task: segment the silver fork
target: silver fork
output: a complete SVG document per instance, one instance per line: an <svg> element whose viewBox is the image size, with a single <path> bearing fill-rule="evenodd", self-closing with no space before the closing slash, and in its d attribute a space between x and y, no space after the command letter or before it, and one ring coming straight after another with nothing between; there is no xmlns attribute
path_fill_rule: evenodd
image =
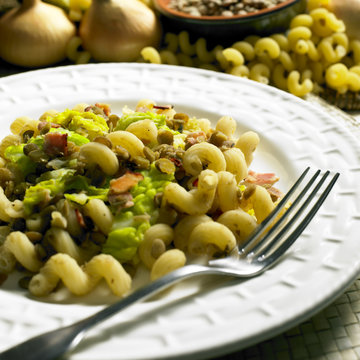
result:
<svg viewBox="0 0 360 360"><path fill-rule="evenodd" d="M319 169L304 186L295 199L291 201L291 205L279 219L274 223L275 219L290 200L303 181L310 169L308 167L282 199L274 210L261 224L240 249L236 249L229 257L209 261L208 265L188 265L176 270L130 294L126 297L89 317L67 326L43 334L32 338L1 353L0 360L52 360L75 348L82 339L87 330L133 304L144 300L179 281L197 275L211 274L245 278L256 276L275 264L300 235L314 216L328 195L338 178L340 173L333 174L324 190L320 191L329 175L329 170L322 174Z"/></svg>

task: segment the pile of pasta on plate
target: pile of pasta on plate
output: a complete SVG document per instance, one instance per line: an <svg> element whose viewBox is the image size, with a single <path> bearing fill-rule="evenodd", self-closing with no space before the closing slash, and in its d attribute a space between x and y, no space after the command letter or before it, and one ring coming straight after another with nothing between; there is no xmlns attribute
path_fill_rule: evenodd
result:
<svg viewBox="0 0 360 360"><path fill-rule="evenodd" d="M94 289L103 278L114 295L123 296L132 290L132 279L140 267L148 269L149 281L154 280L196 258L202 257L211 258L227 255L252 232L273 209L281 194L273 185L279 179L272 173L263 174L250 170L254 152L259 144L259 135L253 131L246 131L236 137L236 122L232 117L223 115L212 128L210 120L179 112L171 105L157 105L151 100L140 100L134 109L125 106L120 114L112 113L110 105L98 103L94 105L80 104L71 109L47 111L37 119L18 117L10 126L11 134L5 136L0 145L0 221L0 273L5 274L21 270L28 281L22 281L33 296L45 296L64 286L74 295L85 295Z"/></svg>

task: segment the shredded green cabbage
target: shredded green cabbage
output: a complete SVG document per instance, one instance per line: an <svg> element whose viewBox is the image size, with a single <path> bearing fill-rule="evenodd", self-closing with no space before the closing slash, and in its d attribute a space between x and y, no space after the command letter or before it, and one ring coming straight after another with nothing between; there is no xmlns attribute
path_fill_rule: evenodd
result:
<svg viewBox="0 0 360 360"><path fill-rule="evenodd" d="M26 190L23 202L25 214L28 215L32 213L35 206L43 202L56 195L64 192L66 188L66 179L72 176L75 171L70 169L61 169L59 170L50 171L45 173L40 176L39 181L36 185L31 186Z"/></svg>
<svg viewBox="0 0 360 360"><path fill-rule="evenodd" d="M114 130L126 130L127 127L132 123L142 120L149 119L153 121L157 128L159 128L166 125L166 116L162 114L157 114L149 111L145 113L141 112L135 112L127 114L124 114L117 122L117 124Z"/></svg>
<svg viewBox="0 0 360 360"><path fill-rule="evenodd" d="M134 205L127 209L125 209L115 217L112 230L108 235L107 240L103 246L102 251L115 257L121 262L131 261L134 257L146 231L151 225L156 222L158 214L154 201L154 196L158 193L163 191L165 186L175 179L173 174L164 174L157 170L154 164L151 164L150 170L142 171L144 179L137 184L131 191L133 198ZM149 218L139 218L140 215L149 215Z"/></svg>
<svg viewBox="0 0 360 360"><path fill-rule="evenodd" d="M74 190L78 190L80 192L72 193L64 193L65 198L81 205L85 205L90 199L100 199L107 202L107 196L109 189L108 185L102 188L93 186L89 184L89 180L85 177L80 175L76 175L66 180L66 191Z"/></svg>
<svg viewBox="0 0 360 360"><path fill-rule="evenodd" d="M5 150L4 154L5 158L18 166L22 173L25 178L28 174L29 174L34 172L36 167L36 163L34 162L27 156L23 153L23 149L25 145L26 144L19 144L21 145L16 145L8 146Z"/></svg>
<svg viewBox="0 0 360 360"><path fill-rule="evenodd" d="M87 135L90 140L94 139L97 136L101 136L108 132L109 129L105 119L101 116L95 114L91 112L81 112L68 109L52 117L48 116L47 121L58 124L67 129L73 131L82 135Z"/></svg>
<svg viewBox="0 0 360 360"><path fill-rule="evenodd" d="M35 185L31 186L26 190L23 203L24 203L25 214L30 214L36 205L58 194L64 194L64 197L79 204L84 205L89 199L97 198L106 201L107 199L108 188L100 188L90 185L88 179L83 176L79 175L74 176L75 170L71 169L63 169L55 170L44 173L39 177L39 182Z"/></svg>

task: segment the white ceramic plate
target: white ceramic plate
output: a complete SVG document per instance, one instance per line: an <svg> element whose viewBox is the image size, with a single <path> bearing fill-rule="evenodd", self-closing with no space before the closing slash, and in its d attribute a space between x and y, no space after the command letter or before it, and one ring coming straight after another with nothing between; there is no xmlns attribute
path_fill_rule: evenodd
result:
<svg viewBox="0 0 360 360"><path fill-rule="evenodd" d="M274 88L224 74L181 67L134 64L100 64L65 67L35 71L0 79L0 122L2 135L9 133L9 124L15 117L23 115L38 117L47 109L63 110L80 102L109 102L114 112L120 111L125 104L132 106L141 98L151 98L159 104L170 103L175 105L177 110L216 120L223 115L232 115L238 122L240 131L251 129L261 134L261 143L256 153L256 159L252 168L257 171L275 171L281 178L279 186L284 192L306 166L340 172L341 176L335 188L315 218L281 263L261 276L244 282L204 280L197 284L189 282L162 297L136 305L89 332L87 337L71 356L72 360L203 358L209 358L240 349L275 335L299 323L321 309L344 291L358 275L360 268L360 243L358 233L360 226L360 149L356 135L338 121L310 104ZM71 299L61 304L33 299L17 288L13 281L7 281L0 290L0 350L40 333L74 321L90 314L102 307L100 299L83 298Z"/></svg>

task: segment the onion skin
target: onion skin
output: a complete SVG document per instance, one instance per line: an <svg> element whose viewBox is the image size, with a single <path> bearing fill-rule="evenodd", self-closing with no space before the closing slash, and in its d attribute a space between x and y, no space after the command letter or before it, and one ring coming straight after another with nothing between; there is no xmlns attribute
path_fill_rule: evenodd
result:
<svg viewBox="0 0 360 360"><path fill-rule="evenodd" d="M360 17L360 0L331 0L329 4L329 10L334 13L337 17L343 21L346 27L346 33L350 36L348 37L354 38L360 40L360 23L359 25Z"/></svg>
<svg viewBox="0 0 360 360"><path fill-rule="evenodd" d="M84 15L79 28L79 34L82 40L82 45L91 55L93 59L99 62L128 62L135 61L140 57L140 53L143 48L147 46L152 46L157 47L160 43L162 31L160 22L154 11L138 0L93 0L91 6Z"/></svg>
<svg viewBox="0 0 360 360"><path fill-rule="evenodd" d="M4 14L0 19L0 56L6 61L13 64L25 67L40 67L58 63L66 58L66 47L68 42L76 33L76 27L67 17L64 11L58 7L38 0L24 0L22 6L11 10Z"/></svg>

